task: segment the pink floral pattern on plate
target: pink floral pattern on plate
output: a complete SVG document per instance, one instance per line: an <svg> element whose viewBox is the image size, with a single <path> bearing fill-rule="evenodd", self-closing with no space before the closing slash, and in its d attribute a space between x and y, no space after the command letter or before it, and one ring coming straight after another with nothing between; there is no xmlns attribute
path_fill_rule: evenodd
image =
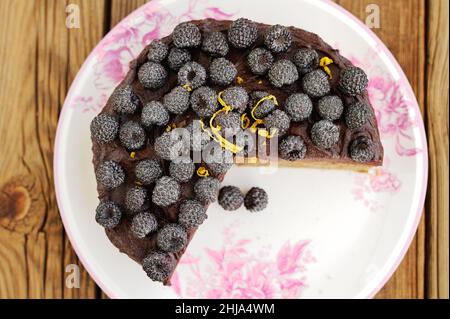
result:
<svg viewBox="0 0 450 319"><path fill-rule="evenodd" d="M304 239L293 244L286 242L278 251L275 260L269 257L270 247L263 249L256 253L247 247L252 243L251 239L244 239L236 236L231 227L226 227L223 232L223 247L219 249L205 248L203 258L186 253L182 258L175 274L172 279L172 287L178 296L188 298L199 298L218 299L231 298L235 299L264 298L299 298L302 292L307 286L307 265L315 261L309 248L311 242ZM180 280L180 273L183 273L183 281Z"/></svg>

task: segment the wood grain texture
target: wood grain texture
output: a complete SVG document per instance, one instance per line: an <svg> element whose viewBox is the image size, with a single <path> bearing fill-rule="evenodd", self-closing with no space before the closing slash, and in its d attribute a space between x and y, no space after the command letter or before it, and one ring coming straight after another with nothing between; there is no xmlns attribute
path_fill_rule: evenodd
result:
<svg viewBox="0 0 450 319"><path fill-rule="evenodd" d="M53 185L52 164L54 139L59 113L70 83L86 56L100 39L103 31L95 26L103 21L104 10L103 3L88 0L70 1L81 6L81 28L68 30L65 25L67 1L41 0L15 0L11 1L0 1L0 26L7 31L0 34L0 57L2 61L11 61L0 65L0 73L2 77L0 92L0 126L2 135L0 177L0 298L61 298L65 297L94 298L97 293L97 288L86 272L81 270L81 289L68 289L64 284L66 275L65 268L67 264L80 264L65 236L57 208Z"/></svg>
<svg viewBox="0 0 450 319"><path fill-rule="evenodd" d="M448 141L449 131L448 123L449 109L448 91L449 87L449 66L448 62L449 54L449 2L445 0L429 1L428 13L429 11L427 31L428 36L427 49L427 119L426 123L427 127L430 159L429 163L430 167L429 185L426 209L428 213L427 220L427 275L426 280L427 284L426 298L449 298L449 196L449 145Z"/></svg>
<svg viewBox="0 0 450 319"><path fill-rule="evenodd" d="M400 0L396 1L384 0L362 0L358 1L346 0L339 0L338 3L365 22L367 16L366 7L370 4L379 5L381 22L379 29L372 29L386 45L395 56L407 76L416 95L422 114L424 114L425 96L424 92L425 78L425 0ZM396 272L382 290L378 293L377 298L423 298L425 291L425 228L424 217L422 217L417 233L405 257Z"/></svg>
<svg viewBox="0 0 450 319"><path fill-rule="evenodd" d="M80 289L67 289L65 283L67 264L80 264L64 233L57 209L52 180L52 150L58 115L69 86L88 54L106 32L134 10L149 1L138 0L1 0L0 5L0 28L8 31L0 33L0 59L11 62L0 64L0 76L9 80L0 82L0 130L3 142L0 146L0 247L0 298L106 298L81 266ZM381 15L381 29L372 29L384 42L396 57L406 74L415 92L425 119L429 141L430 163L430 177L425 216L421 222L414 241L399 268L377 297L382 298L448 298L448 68L448 0L337 0L338 3L364 21L368 4L378 4ZM68 3L78 4L81 12L81 29L67 29L65 25L66 14L65 9Z"/></svg>

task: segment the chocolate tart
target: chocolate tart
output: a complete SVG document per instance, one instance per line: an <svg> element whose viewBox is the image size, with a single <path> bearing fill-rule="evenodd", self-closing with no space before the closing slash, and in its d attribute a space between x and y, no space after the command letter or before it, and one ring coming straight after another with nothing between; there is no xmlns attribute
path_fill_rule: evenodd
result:
<svg viewBox="0 0 450 319"><path fill-rule="evenodd" d="M361 102L368 106L372 113L366 123L357 129L349 129L343 115L333 122L339 129L339 139L331 148L324 149L315 145L311 139L310 133L312 125L321 119L316 110L317 98L311 98L314 108L308 119L298 122L291 121L286 135L301 136L306 147L306 152L303 158L296 161L279 160L282 166L342 169L365 171L372 167L381 165L383 160L383 151L375 117L366 90L355 96L349 96L341 92L338 85L341 71L353 65L349 60L340 55L338 51L323 41L318 35L293 27L287 27L292 37L292 43L286 52L274 53L275 60L284 59L292 60L294 53L301 48L310 48L315 50L320 58L327 57L334 62L326 66L331 73L329 80L331 90L329 94L338 95L344 103L344 107L356 102ZM125 173L124 183L112 190L99 183L97 188L100 201L111 201L121 207L122 215L119 224L112 228L105 228L109 240L121 251L141 265L146 256L156 250L160 250L156 242L157 232L153 232L142 238L137 238L130 229L134 213L128 211L124 203L127 190L136 185L135 167L138 162L145 159L154 159L160 162L164 175L169 175L169 161L159 158L154 149L154 140L166 131L168 127L155 125L146 129L146 141L144 146L132 152L124 147L117 137L109 143L100 142L93 135L93 162L96 172L103 161L111 160L119 163ZM225 58L232 62L237 70L237 81L231 85L239 85L249 93L255 91L266 91L275 96L281 110L288 95L302 91L301 81L302 75L292 84L279 87L273 86L266 76L253 74L247 64L247 57L250 51L257 47L264 47L264 36L270 26L262 23L254 23L258 30L258 38L249 48L239 49L230 45ZM129 71L118 87L130 86L139 100L139 106L133 114L119 114L113 110L111 97L100 113L114 116L120 125L130 120L140 122L142 106L151 101L163 101L163 96L178 86L177 72L170 69L165 58L161 63L167 71L167 78L163 86L156 89L147 89L139 82L138 73L142 65L148 61L149 46L147 46L136 59L131 62ZM155 215L159 228L168 223L177 223L180 202L185 199L195 198L193 187L197 180L204 177L194 174L191 180L180 184L181 188L179 199L168 207L160 207L153 203L150 195L144 209ZM354 161L350 154L350 143L361 136L373 142L373 155L370 160L363 162ZM216 31L221 32L226 36L232 21L218 21L211 19L192 21L199 28L203 38L210 33ZM190 108L181 115L170 114L169 127L184 127L199 116ZM213 57L199 48L188 48L192 59L208 70ZM172 262L173 268L162 281L165 285L169 285L171 276L187 245L179 251L165 253ZM160 39L169 49L174 47L171 35ZM218 92L222 91L227 87L215 85L208 78L206 84ZM188 243L194 236L196 229L186 229ZM145 186L149 194L153 192L153 185ZM212 175L219 180L223 180L224 174ZM253 161L247 161L248 164L258 165L258 158ZM196 164L196 169L203 164Z"/></svg>

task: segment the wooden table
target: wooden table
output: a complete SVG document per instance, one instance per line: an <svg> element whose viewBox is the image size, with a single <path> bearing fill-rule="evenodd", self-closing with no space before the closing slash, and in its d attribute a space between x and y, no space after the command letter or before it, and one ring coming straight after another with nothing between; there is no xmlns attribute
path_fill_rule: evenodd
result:
<svg viewBox="0 0 450 319"><path fill-rule="evenodd" d="M81 271L81 289L66 289L66 265L75 263L81 266L64 232L56 202L53 183L52 162L54 140L58 117L70 84L86 57L107 31L133 10L144 4L146 0L0 0L0 137L0 298L100 298L105 296L85 271ZM448 0L340 0L336 1L364 21L367 17L366 8L369 3L377 4L380 10L381 24L375 31L397 58L409 79L421 107L429 140L430 170L425 212L414 240L405 258L395 274L376 297L381 298L448 298L449 269L448 190L449 167L448 152L448 37ZM81 13L81 29L66 29L66 6L70 3L79 4Z"/></svg>

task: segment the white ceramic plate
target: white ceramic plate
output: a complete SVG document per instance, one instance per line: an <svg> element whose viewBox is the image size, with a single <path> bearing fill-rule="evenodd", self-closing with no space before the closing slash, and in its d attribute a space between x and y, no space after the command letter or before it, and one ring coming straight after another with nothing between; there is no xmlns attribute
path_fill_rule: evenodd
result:
<svg viewBox="0 0 450 319"><path fill-rule="evenodd" d="M167 298L361 298L372 297L389 278L403 257L415 232L421 214L427 182L427 147L421 115L407 79L390 53L375 35L345 10L328 1L296 0L259 0L256 7L254 1L224 0L153 0L127 17L104 38L88 58L71 87L60 118L56 140L54 164L57 198L65 228L73 246L90 275L110 297ZM256 168L232 168L223 184L240 185L244 190L256 185L266 189L270 195L270 206L261 213L251 214L242 209L232 213L224 212L216 203L210 207L208 220L202 225L181 261L174 277L172 287L166 287L148 280L141 267L116 249L107 239L103 230L94 220L97 197L95 178L93 170L89 126L92 119L101 109L113 89L126 74L128 63L153 39L168 35L179 21L210 17L218 19L234 19L242 16L270 24L292 25L317 33L368 73L370 81L368 89L376 112L385 153L384 166L365 175L342 171L329 171L310 169L279 169L275 174Z"/></svg>

